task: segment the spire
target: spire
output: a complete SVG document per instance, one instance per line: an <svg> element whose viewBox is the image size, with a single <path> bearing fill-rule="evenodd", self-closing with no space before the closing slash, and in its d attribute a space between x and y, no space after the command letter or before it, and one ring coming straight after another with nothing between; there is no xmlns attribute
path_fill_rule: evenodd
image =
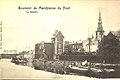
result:
<svg viewBox="0 0 120 80"><path fill-rule="evenodd" d="M101 13L100 9L99 11L99 21L101 21L102 23Z"/></svg>
<svg viewBox="0 0 120 80"><path fill-rule="evenodd" d="M103 39L104 34L103 25L102 27L102 22L101 11L99 9L99 16L98 21L98 25L96 33L96 39L99 41L101 41L102 37Z"/></svg>
<svg viewBox="0 0 120 80"><path fill-rule="evenodd" d="M104 31L102 25L102 20L101 15L101 11L99 9L99 13L98 24L97 31Z"/></svg>

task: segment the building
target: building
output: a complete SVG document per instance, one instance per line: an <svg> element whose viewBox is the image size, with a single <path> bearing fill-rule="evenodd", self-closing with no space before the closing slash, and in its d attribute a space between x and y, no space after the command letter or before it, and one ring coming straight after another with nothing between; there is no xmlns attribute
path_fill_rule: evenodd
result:
<svg viewBox="0 0 120 80"><path fill-rule="evenodd" d="M120 42L120 30L117 31L111 31L113 35L115 35L117 39L119 39Z"/></svg>
<svg viewBox="0 0 120 80"><path fill-rule="evenodd" d="M42 41L41 43L37 43L35 46L35 58L38 58L52 60L53 59L54 51L54 43L48 42L44 42Z"/></svg>
<svg viewBox="0 0 120 80"><path fill-rule="evenodd" d="M82 41L72 41L74 42L65 41L65 42L64 46L65 44L64 49L65 52L70 52L68 51L73 52L79 52L84 51L83 46L83 45Z"/></svg>
<svg viewBox="0 0 120 80"><path fill-rule="evenodd" d="M43 59L44 58L50 60L55 59L59 59L59 55L64 52L64 37L62 33L61 32L61 31L56 30L55 33L54 32L52 39L51 37L51 42L44 42L42 41L41 43L37 43L35 46L35 58L39 58Z"/></svg>
<svg viewBox="0 0 120 80"><path fill-rule="evenodd" d="M4 50L3 53L6 54L17 54L17 50Z"/></svg>
<svg viewBox="0 0 120 80"><path fill-rule="evenodd" d="M97 52L98 48L98 41L94 39L91 38L89 43L89 40L85 40L83 41L83 45L85 52L89 53L90 52ZM90 46L89 47L89 45L90 45Z"/></svg>
<svg viewBox="0 0 120 80"><path fill-rule="evenodd" d="M31 51L25 51L19 52L19 55L22 55L23 57L29 59L27 60L31 59L32 60L34 56L34 50L29 50Z"/></svg>
<svg viewBox="0 0 120 80"><path fill-rule="evenodd" d="M58 56L62 53L64 52L64 37L62 33L61 32L61 31L56 30L54 33L52 39L51 37L51 42L54 43L54 52L55 56L54 54L54 59L58 59Z"/></svg>

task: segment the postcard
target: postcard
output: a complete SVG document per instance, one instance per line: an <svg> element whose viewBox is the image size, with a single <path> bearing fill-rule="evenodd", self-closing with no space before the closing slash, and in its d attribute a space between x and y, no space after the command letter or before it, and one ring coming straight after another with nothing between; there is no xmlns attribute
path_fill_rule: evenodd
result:
<svg viewBox="0 0 120 80"><path fill-rule="evenodd" d="M118 0L87 0L0 0L0 79L20 79L25 80L23 79L40 80L72 80L107 79L120 79L120 1Z"/></svg>

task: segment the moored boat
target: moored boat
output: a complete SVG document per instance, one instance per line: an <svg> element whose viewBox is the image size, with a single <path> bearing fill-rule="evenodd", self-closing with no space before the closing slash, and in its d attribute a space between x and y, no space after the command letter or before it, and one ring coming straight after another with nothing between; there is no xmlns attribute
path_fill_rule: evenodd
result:
<svg viewBox="0 0 120 80"><path fill-rule="evenodd" d="M73 66L69 65L69 66L65 68L66 73L70 73L68 74L73 73L79 75L86 75L89 69L87 68L89 67L81 67L83 66L79 67Z"/></svg>
<svg viewBox="0 0 120 80"><path fill-rule="evenodd" d="M119 64L108 64L110 65L106 64L98 64L100 65L97 64L95 65L93 65L95 66L91 68L91 70L92 76L91 74L92 77L103 78L120 78L120 74L119 76L120 72L120 66L117 65Z"/></svg>

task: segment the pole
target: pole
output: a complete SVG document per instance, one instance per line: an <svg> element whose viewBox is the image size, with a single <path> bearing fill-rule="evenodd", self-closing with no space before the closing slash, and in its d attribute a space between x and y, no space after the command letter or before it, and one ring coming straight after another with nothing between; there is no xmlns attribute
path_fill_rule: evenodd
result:
<svg viewBox="0 0 120 80"><path fill-rule="evenodd" d="M88 28L88 38L89 44L88 42L89 46L89 55L90 53L90 38L89 27Z"/></svg>
<svg viewBox="0 0 120 80"><path fill-rule="evenodd" d="M90 38L88 38L89 42L89 55L90 53Z"/></svg>

